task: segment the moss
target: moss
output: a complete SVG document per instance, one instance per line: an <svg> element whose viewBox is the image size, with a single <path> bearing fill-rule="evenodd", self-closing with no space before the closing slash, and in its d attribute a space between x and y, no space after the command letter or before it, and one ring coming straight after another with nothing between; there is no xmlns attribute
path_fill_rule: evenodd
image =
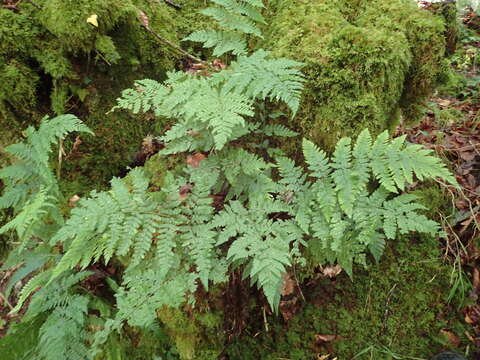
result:
<svg viewBox="0 0 480 360"><path fill-rule="evenodd" d="M266 40L262 45L273 50L274 55L292 58L306 63L304 69L308 79L302 108L292 126L330 151L341 136L354 136L366 126L374 133L393 127L397 122L401 110L407 120L412 121L418 118L418 108L431 92L437 81L445 52L444 25L442 18L423 10L419 10L414 3L400 0L389 1L373 0L342 1L332 0L297 0L293 2L272 1L270 7L272 11L270 25L267 30Z"/></svg>
<svg viewBox="0 0 480 360"><path fill-rule="evenodd" d="M368 347L372 349L387 349L401 355L419 358L428 358L449 344L442 336L439 330L453 328L457 335L462 337L463 332L455 313L446 303L446 290L449 286L449 267L441 263L439 244L436 239L428 238L403 239L395 243L391 243L379 265L372 265L368 271L358 269L352 282L343 274L335 281L324 279L314 287L303 289L307 300L305 307L287 324L270 318L267 332L261 319L251 327L246 335L230 347L228 351L232 358L276 360L286 358L293 360L313 359L318 355L330 353L340 359L350 359ZM315 335L338 335L338 339L328 343L322 343L315 339ZM377 354L376 359L390 359L384 354ZM370 351L357 359L370 359ZM469 342L464 340L462 346Z"/></svg>
<svg viewBox="0 0 480 360"><path fill-rule="evenodd" d="M180 309L163 308L157 312L159 318L166 328L167 333L174 342L181 360L187 360L191 359L200 360L216 360L220 354L222 349L223 330L220 326L222 322L222 316L213 312L205 313L199 313L197 309L194 316L188 315Z"/></svg>
<svg viewBox="0 0 480 360"><path fill-rule="evenodd" d="M62 187L70 194L77 193L82 194L90 189L106 187L112 176L118 175L120 170L129 164L145 136L155 130L157 124L147 116L135 116L125 113L106 114L113 106L121 91L132 86L134 80L147 77L162 80L166 72L174 68L178 59L152 35L145 31L137 17L140 8L148 15L151 29L176 43L198 24L206 23L207 19L199 20L196 11L204 5L192 0L182 3L183 9L178 11L162 3L145 0L129 0L121 2L111 0L87 1L61 1L53 0L44 4L41 11L26 2L21 4L21 11L17 13L0 8L0 93L0 128L17 131L37 122L47 112L51 114L73 113L80 118L96 133L96 137L85 137L80 148L81 155L70 158L64 163ZM98 16L98 27L88 24L86 20L92 13ZM7 144L12 140L6 137L3 142Z"/></svg>
<svg viewBox="0 0 480 360"><path fill-rule="evenodd" d="M28 114L36 106L36 87L40 77L28 66L21 62L14 59L2 64L0 59L0 72L2 75L0 85L0 115L7 117L10 112L16 109L23 110Z"/></svg>

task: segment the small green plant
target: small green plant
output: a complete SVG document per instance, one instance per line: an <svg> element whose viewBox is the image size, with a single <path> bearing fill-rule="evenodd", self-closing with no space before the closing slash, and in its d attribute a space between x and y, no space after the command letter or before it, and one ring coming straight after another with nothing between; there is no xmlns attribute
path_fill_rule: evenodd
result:
<svg viewBox="0 0 480 360"><path fill-rule="evenodd" d="M31 269L36 272L23 288L13 312L19 311L30 300L25 321L39 321L38 341L22 352L23 357L36 352L39 359L50 359L51 352L59 359L99 359L114 330L121 333L126 326L147 330L157 323L157 312L165 307L178 308L186 304L195 305L195 293L201 286L207 292L213 285L225 282L235 269L263 292L272 309L278 310L285 275L293 265L339 264L352 276L354 263L366 265L369 252L377 261L382 254L386 240L414 231L438 235L439 225L416 212L423 208L413 195L404 193L407 183L437 177L455 184L455 179L432 153L417 145L405 145L405 136L390 140L386 131L373 140L366 129L353 144L350 138L340 140L331 158L308 139L303 141L304 167L266 143L257 144L257 138L292 137L297 134L281 124L265 124L265 104L281 103L289 108L293 117L299 108L304 79L298 62L270 57L268 52L260 49L249 54L246 40L249 35L262 36L254 22L264 22L259 11L263 6L260 0L214 0L215 6L203 12L215 19L223 30L196 32L187 39L202 41L218 55L229 51L238 55L222 72L212 68L207 76L171 72L163 84L153 80L138 81L133 89L125 90L115 109L153 111L156 115L175 119L175 124L160 137L165 146L160 155L165 157L201 151L205 158L198 166L165 173L162 189L151 191L148 178L142 168L134 169L123 179L114 178L108 191L94 191L77 203L64 220L61 211L62 197L49 163L52 145L71 131L90 131L74 116L45 119L39 130L29 129L27 143L12 145L8 151L21 160L0 172L0 178L8 181L0 205L15 208L16 218L1 228L0 232L15 230L22 241L16 255L42 247L52 258ZM115 308L93 335L84 330L88 323L87 310L94 298L80 284L90 273L83 271L93 264L110 264L114 263L123 269L117 279L109 279L115 299ZM64 329L61 337L53 337L51 331L61 325ZM213 207L213 196L221 197L221 207ZM261 149L258 153L249 152L253 148Z"/></svg>

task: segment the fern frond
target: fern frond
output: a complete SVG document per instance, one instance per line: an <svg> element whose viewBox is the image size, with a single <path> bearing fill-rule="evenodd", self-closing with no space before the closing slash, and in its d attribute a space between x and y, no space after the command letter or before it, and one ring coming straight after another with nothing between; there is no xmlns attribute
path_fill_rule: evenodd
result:
<svg viewBox="0 0 480 360"><path fill-rule="evenodd" d="M229 249L227 255L227 261L233 266L246 265L244 275L250 277L253 283L262 289L272 308L277 310L280 297L280 293L283 276L291 262L290 245L300 236L301 232L297 226L290 220L282 221L274 221L269 218L269 214L288 210L285 204L270 199L258 200L258 202L253 202L250 209L246 209L241 202L233 201L226 205L224 210L217 215L214 220L215 225L222 229L219 235L219 244L233 238L235 239Z"/></svg>
<svg viewBox="0 0 480 360"><path fill-rule="evenodd" d="M329 177L332 171L326 153L322 150L321 150L314 144L308 140L304 139L302 143L303 153L311 175L317 179L324 179Z"/></svg>
<svg viewBox="0 0 480 360"><path fill-rule="evenodd" d="M208 16L214 19L221 26L227 29L240 32L246 34L251 34L256 36L260 38L263 38L261 31L256 25L254 20L248 17L242 15L238 13L232 12L225 8L219 7L210 7L200 11L204 15ZM233 4L235 0L227 2Z"/></svg>
<svg viewBox="0 0 480 360"><path fill-rule="evenodd" d="M5 151L18 159L10 166L0 170L0 178L6 185L4 193L0 198L0 208L11 207L18 209L22 208L27 200L27 193L35 193L39 191L41 187L48 190L48 195L58 198L60 195L56 179L49 166L49 156L52 151L52 145L57 143L70 133L75 131L93 134L89 128L73 115L62 115L51 119L47 117L43 118L40 126L38 130L33 127L29 127L26 131L26 142L15 144L6 147Z"/></svg>
<svg viewBox="0 0 480 360"><path fill-rule="evenodd" d="M15 229L22 244L20 249L21 251L25 243L33 233L32 227L41 219L48 214L47 208L55 206L53 204L55 199L47 194L47 190L41 187L39 191L32 200L27 201L23 208L14 219L0 228L0 235L12 229Z"/></svg>
<svg viewBox="0 0 480 360"><path fill-rule="evenodd" d="M213 48L213 52L212 55L218 57L228 52L232 52L233 55L243 55L247 54L247 42L244 36L236 32L230 31L201 30L200 30L194 32L184 39L182 41L190 41L202 43L204 48Z"/></svg>
<svg viewBox="0 0 480 360"><path fill-rule="evenodd" d="M91 197L80 201L77 207L72 210L71 215L65 224L51 240L52 245L60 242L65 244L67 251L53 272L53 278L70 269L80 264L84 268L93 260L97 261L103 255L106 264L113 255L122 256L132 251L131 265L135 266L143 259L151 246L155 229L152 225L156 223L157 218L155 205L146 194L147 182L141 169L134 169L129 173L130 187L126 184L125 180L113 179L111 183L113 188L108 192L98 193L92 192Z"/></svg>
<svg viewBox="0 0 480 360"><path fill-rule="evenodd" d="M398 192L398 189L404 190L406 184L413 182L413 174L420 180L429 179L438 177L445 180L450 183L455 185L458 183L438 157L433 156L431 151L425 149L420 145L405 145L405 135L389 141L387 132L384 132L378 136L371 149L371 163L373 174L379 181L383 187L392 192Z"/></svg>
<svg viewBox="0 0 480 360"><path fill-rule="evenodd" d="M283 101L291 109L294 115L298 111L305 78L299 69L302 65L301 63L291 60L283 58L269 59L269 52L263 50L259 50L249 56L240 56L236 61L231 64L231 68L216 75L225 80L225 90L229 91L233 89L244 93L251 98L269 99L273 101Z"/></svg>
<svg viewBox="0 0 480 360"><path fill-rule="evenodd" d="M353 213L353 209L359 190L356 179L354 178L352 170L352 163L351 140L350 138L343 138L338 142L333 156L332 167L335 169L332 175L335 184L335 188L338 194L338 201L340 206L347 216L352 217Z"/></svg>
<svg viewBox="0 0 480 360"><path fill-rule="evenodd" d="M281 124L270 124L261 128L257 131L255 132L263 134L267 136L289 137L295 137L299 135L300 134L292 130Z"/></svg>

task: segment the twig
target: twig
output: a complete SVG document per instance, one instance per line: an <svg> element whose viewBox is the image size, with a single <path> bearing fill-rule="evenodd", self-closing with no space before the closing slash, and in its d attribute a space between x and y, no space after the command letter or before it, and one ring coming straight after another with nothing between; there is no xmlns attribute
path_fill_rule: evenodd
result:
<svg viewBox="0 0 480 360"><path fill-rule="evenodd" d="M65 156L66 155L64 150L63 143L63 139L59 141L59 145L58 160L57 175L57 179L60 179L61 175L61 171L63 156Z"/></svg>
<svg viewBox="0 0 480 360"><path fill-rule="evenodd" d="M306 302L306 300L303 293L301 288L296 274L296 270L295 263L293 265L293 273L296 284L299 291L300 295L304 302Z"/></svg>
<svg viewBox="0 0 480 360"><path fill-rule="evenodd" d="M191 60L206 66L210 67L208 63L193 55L184 50L179 46L167 39L163 37L151 29L144 26L145 29L152 34L159 40L170 47Z"/></svg>
<svg viewBox="0 0 480 360"><path fill-rule="evenodd" d="M170 0L164 0L165 3L170 6L176 9L177 10L181 10L182 8L181 6L177 4Z"/></svg>
<svg viewBox="0 0 480 360"><path fill-rule="evenodd" d="M34 2L35 1L29 0L25 0L27 1L32 5L38 9L40 9L41 11L42 7Z"/></svg>

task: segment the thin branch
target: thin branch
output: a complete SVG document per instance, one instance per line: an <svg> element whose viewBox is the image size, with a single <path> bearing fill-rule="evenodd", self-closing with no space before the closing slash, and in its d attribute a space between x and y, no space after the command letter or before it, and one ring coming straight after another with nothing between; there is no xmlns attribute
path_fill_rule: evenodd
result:
<svg viewBox="0 0 480 360"><path fill-rule="evenodd" d="M145 29L163 43L175 50L182 55L190 59L191 60L206 66L210 67L208 63L205 61L189 53L181 48L181 47L167 39L163 37L151 29L144 26Z"/></svg>
<svg viewBox="0 0 480 360"><path fill-rule="evenodd" d="M181 10L182 8L181 6L177 4L170 0L164 0L165 3L170 6L176 9L177 10Z"/></svg>

